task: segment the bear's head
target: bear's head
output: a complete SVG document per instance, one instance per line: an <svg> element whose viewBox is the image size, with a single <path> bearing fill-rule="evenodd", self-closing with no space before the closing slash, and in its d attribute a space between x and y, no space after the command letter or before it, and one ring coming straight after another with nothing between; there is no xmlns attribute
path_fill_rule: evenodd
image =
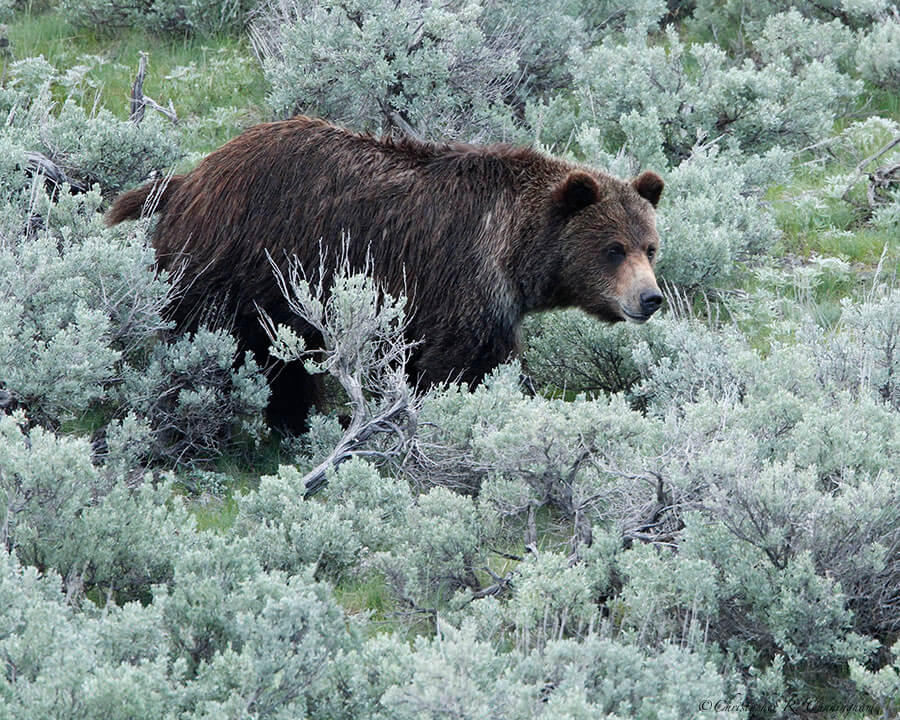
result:
<svg viewBox="0 0 900 720"><path fill-rule="evenodd" d="M644 171L629 182L575 168L555 186L551 200L560 225L558 239L564 269L559 279L566 304L576 306L609 322L625 321L644 322L661 306L663 298L655 277L654 268L660 242L655 225L655 210L664 186L663 178L651 171Z"/></svg>

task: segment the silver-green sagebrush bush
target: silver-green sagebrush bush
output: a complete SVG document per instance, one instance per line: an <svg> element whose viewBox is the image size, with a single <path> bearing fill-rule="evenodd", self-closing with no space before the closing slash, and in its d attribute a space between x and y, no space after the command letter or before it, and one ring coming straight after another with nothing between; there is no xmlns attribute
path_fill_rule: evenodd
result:
<svg viewBox="0 0 900 720"><path fill-rule="evenodd" d="M108 475L93 465L91 447L84 439L59 437L36 426L25 434L23 414L1 417L3 456L0 460L0 499L4 520L2 531L6 551L15 552L22 562L58 572L65 580L69 602L79 602L87 588L126 599L146 596L151 584L171 577L173 559L183 545L178 533L193 524L178 502L170 502L171 483L163 483L157 488L142 484L133 492L117 477Z"/></svg>
<svg viewBox="0 0 900 720"><path fill-rule="evenodd" d="M359 573L375 552L389 550L405 534L409 514L414 503L407 481L382 476L374 465L360 459L351 459L329 472L327 483L318 499L304 499L303 494L297 492L302 476L293 466L282 466L276 476L263 476L258 489L242 497L235 530L246 535L264 568L293 573L306 566L315 565L317 573L334 581L340 581Z"/></svg>
<svg viewBox="0 0 900 720"><path fill-rule="evenodd" d="M578 115L581 121L598 127L612 151L627 141L638 153L642 137L628 137L628 117L635 113L647 122L651 117L659 127L661 150L674 166L687 156L697 140L711 140L724 136L727 145L749 153L761 153L777 145L799 147L827 136L837 112L855 97L859 83L841 73L830 59L812 59L807 63L794 63L790 57L779 52L757 66L750 59L737 64L716 44L687 45L670 29L664 43L653 44L645 37L622 44L609 38L594 48L571 56L580 82L577 87Z"/></svg>
<svg viewBox="0 0 900 720"><path fill-rule="evenodd" d="M579 432L578 413L604 406L605 400L569 402L564 425L549 431L552 406L540 400L520 400L531 420L516 415L514 388L500 405L478 404L495 412L476 421L465 451L482 473L480 501L505 518L508 531L527 535L527 522L510 523L541 503L540 487L550 488L551 508L567 520L561 540L580 537L573 511L582 497L584 521L596 542L609 530L656 544L609 554L613 576L625 580L610 608L618 608L622 625L643 639L686 641L697 649L715 641L745 670L770 668L767 682L797 693L809 693L802 669L813 665L839 667L850 659L868 663L881 638L890 636L898 618L889 597L898 586L897 548L900 517L896 512L899 426L890 378L895 326L891 293L874 293L868 303L848 304L840 325L828 332L809 326L794 327L791 343L777 343L766 357L751 349L738 331L725 332L692 320L661 317L649 340L640 333L613 330L641 377L628 394L652 416L609 410L621 424L607 427L595 417ZM568 433L580 433L581 443L590 438L585 428L597 429L597 439L582 445L589 460L554 471L547 463ZM511 454L503 453L491 428L507 421ZM532 457L529 439L530 421L544 426ZM512 607L527 575L522 567L513 583ZM768 692L761 680L750 683L760 703ZM572 463L581 457L576 444L562 456ZM559 584L554 600L566 597ZM677 541L677 554L664 550ZM614 438L605 446L596 440Z"/></svg>
<svg viewBox="0 0 900 720"><path fill-rule="evenodd" d="M709 394L719 397L729 393L738 398L745 390L749 372L740 366L758 362L759 358L749 351L739 333L710 327L700 320L663 315L651 325L639 327L623 324L606 327L578 310L541 316L527 324L526 366L535 381L548 390L584 392L590 395L623 393L633 407L651 410L660 414Z"/></svg>
<svg viewBox="0 0 900 720"><path fill-rule="evenodd" d="M201 327L196 333L154 346L144 364L125 367L119 394L122 407L148 420L153 433L152 456L177 462L186 459L212 459L233 440L234 432L245 433L250 441L258 441L265 431L262 413L268 401L269 388L250 352L240 359L235 338L221 330L215 331Z"/></svg>
<svg viewBox="0 0 900 720"><path fill-rule="evenodd" d="M155 333L167 327L160 314L171 293L169 285L152 273L152 257L141 228L127 235L115 235L103 228L97 211L101 198L94 192L79 196L60 195L59 202L53 202L44 192L39 178L31 183L32 203L21 192L6 207L10 220L0 253L3 270L0 282L0 308L6 330L0 339L0 375L7 391L38 420L57 421L78 416L92 405L108 400L111 388L121 376L123 365L151 341ZM10 227L16 217L19 227ZM43 226L30 232L28 226Z"/></svg>
<svg viewBox="0 0 900 720"><path fill-rule="evenodd" d="M0 311L6 330L0 337L0 373L5 391L36 420L53 424L77 418L94 408L115 416L135 412L152 427L151 456L172 461L189 456L198 460L229 441L233 427L257 439L263 430L261 415L268 396L268 386L251 358L234 369L237 346L227 333L202 330L195 336L162 343L160 334L169 327L162 314L174 292L164 276L154 274L152 249L148 246L143 225L123 234L105 229L97 210L101 198L94 192L76 196L62 194L53 202L37 179L31 184L32 200L26 205L23 188L6 208L19 220L18 237L10 235L0 247Z"/></svg>
<svg viewBox="0 0 900 720"><path fill-rule="evenodd" d="M900 707L900 644L895 644L891 649L893 660L892 664L886 665L876 672L867 669L858 662L851 661L849 665L851 678L856 685L863 690L878 703L885 717L897 712Z"/></svg>
<svg viewBox="0 0 900 720"><path fill-rule="evenodd" d="M211 535L208 542L180 557L171 586L158 586L151 603L117 606L109 600L103 611L76 611L66 604L59 576L50 570L43 578L32 568L22 568L13 555L3 553L0 575L0 598L4 599L0 627L0 651L11 674L4 675L0 709L14 718L75 717L151 718L172 717L211 718L243 708L258 717L285 717L284 713L317 718L353 718L352 697L343 701L332 692L342 673L350 674L352 668L339 659L360 645L325 586L314 583L305 572L289 578L262 572L241 544L216 542Z"/></svg>
<svg viewBox="0 0 900 720"><path fill-rule="evenodd" d="M93 495L108 489L91 462L89 443L79 438L58 438L52 433L38 427L26 436L21 426L25 421L24 415L19 414L0 417L0 429L3 435L1 468L3 516L2 539L7 551L15 551L24 562L41 567L53 566L57 553L64 552L73 541L80 514L91 503Z"/></svg>
<svg viewBox="0 0 900 720"><path fill-rule="evenodd" d="M300 0L275 4L255 22L253 38L272 88L269 103L276 113L287 116L300 111L344 122L361 129L393 128L431 138L487 139L508 136L512 127L511 112L504 99L514 90L517 80L516 35L505 31L492 37L486 36L479 23L484 8L478 3L438 6L410 0L390 4L379 0L361 0L348 5L339 2Z"/></svg>
<svg viewBox="0 0 900 720"><path fill-rule="evenodd" d="M734 689L704 660L673 646L656 655L646 655L632 645L593 635L580 642L553 639L546 647L526 654L498 654L473 623L458 629L444 625L435 639L418 639L414 648L417 661L408 683L391 685L381 701L389 712L386 716L401 719L446 717L448 712L457 717L557 718L593 717L598 711L607 716L643 717L664 708L676 718L684 714L700 717L739 717L733 712L718 713L698 707L704 698L724 696Z"/></svg>
<svg viewBox="0 0 900 720"><path fill-rule="evenodd" d="M413 0L397 3L369 0L349 4L317 0L298 0L290 2L269 2L253 21L252 38L272 88L268 103L277 114L314 113L367 130L389 130L442 140L488 141L522 139L529 135L521 120L527 115L539 126L546 113L533 102L572 84L568 52L606 35L623 31L641 34L656 26L666 7L657 0L644 0L627 4L565 0L535 8L511 1L453 3L440 6Z"/></svg>
<svg viewBox="0 0 900 720"><path fill-rule="evenodd" d="M0 91L0 116L5 116L3 134L23 149L41 152L87 189L97 182L103 195L108 196L144 180L153 173L161 174L182 156L178 136L172 125L160 117L148 116L139 124L116 118L108 110L101 108L88 112L72 97L68 97L57 107L53 95L54 87L66 84L65 78L41 56L13 62L9 67L10 79Z"/></svg>
<svg viewBox="0 0 900 720"><path fill-rule="evenodd" d="M148 242L146 221L123 231L106 229L101 217L102 192L113 192L171 164L179 155L168 128L118 121L106 112L91 116L69 101L55 112L48 91L55 70L42 60L16 63L0 103L9 115L0 142L6 151L0 173L0 310L5 330L0 336L0 382L13 401L26 410L31 420L55 426L97 412L106 421L115 417L113 459L127 449L130 456L174 462L189 456L197 460L226 445L237 431L258 439L263 428L261 414L269 390L252 359L233 367L237 352L235 341L223 331L201 331L196 337L164 342L165 308L176 297L168 275L155 273L153 251ZM29 152L37 150L65 169L73 183L94 184L93 189L73 194L69 186L50 182L29 170Z"/></svg>
<svg viewBox="0 0 900 720"><path fill-rule="evenodd" d="M900 87L900 39L900 22L896 15L876 25L860 39L856 55L857 68L861 76L876 85L895 91Z"/></svg>
<svg viewBox="0 0 900 720"><path fill-rule="evenodd" d="M820 37L824 38L832 34L836 25L843 25L850 29L863 29L874 26L891 14L892 0L765 0L749 3L742 0L700 0L695 3L692 16L686 23L696 30L712 34L716 41L733 52L746 54L770 19L784 14L801 15L808 21L802 24L820 29Z"/></svg>
<svg viewBox="0 0 900 720"><path fill-rule="evenodd" d="M374 561L404 605L417 610L435 606L433 601L448 597L455 591L462 588L481 590L481 583L474 573L486 563L486 551L493 528L480 517L476 503L469 497L439 487L419 496L407 516L407 523L390 550L376 555Z"/></svg>

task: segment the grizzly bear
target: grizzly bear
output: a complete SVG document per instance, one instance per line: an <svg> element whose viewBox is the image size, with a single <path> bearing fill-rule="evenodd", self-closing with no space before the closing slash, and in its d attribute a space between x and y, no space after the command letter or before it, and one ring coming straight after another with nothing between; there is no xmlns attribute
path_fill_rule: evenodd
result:
<svg viewBox="0 0 900 720"><path fill-rule="evenodd" d="M374 277L390 294L408 294L409 339L420 340L408 370L416 381L428 384L454 379L473 384L516 351L519 325L526 313L575 306L609 322L647 320L663 303L653 268L659 242L653 214L664 186L658 174L647 170L628 182L530 149L506 145L438 144L411 139L357 134L321 120L298 116L290 120L256 125L208 156L192 172L172 177L165 186L152 184L120 195L106 215L110 225L154 211L160 215L152 234L158 266L179 273L181 293L170 314L182 330L195 330L202 307L214 302L243 346L272 369L269 420L293 430L301 429L318 389L298 361L281 367L268 361L268 340L261 326L257 305L277 323L290 324L314 345L317 339L293 317L274 277L267 254L284 270L293 256L312 277L322 257L336 258L346 237L351 265L361 268L370 253Z"/></svg>

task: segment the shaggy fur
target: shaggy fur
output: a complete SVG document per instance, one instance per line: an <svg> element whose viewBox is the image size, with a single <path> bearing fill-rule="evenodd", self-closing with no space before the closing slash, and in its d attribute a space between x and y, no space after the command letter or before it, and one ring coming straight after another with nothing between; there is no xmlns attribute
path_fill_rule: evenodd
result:
<svg viewBox="0 0 900 720"><path fill-rule="evenodd" d="M526 147L435 144L355 134L320 120L300 117L253 127L207 157L193 172L173 177L161 192L151 184L119 196L107 215L109 225L139 217L151 197L159 217L153 236L159 267L181 271L184 292L172 315L183 331L195 328L199 311L213 299L234 321L235 334L264 362L268 354L254 302L277 321L297 325L275 283L266 251L286 270L287 258L296 255L309 274L318 269L321 250L336 258L343 234L349 237L350 263L361 268L367 251L371 253L376 277L390 293L410 296L412 338L425 340L412 360L412 376L429 384L457 376L473 384L516 351L518 327L525 313L575 305L608 321L644 320L653 312L646 297L659 295L651 266L658 243L653 211L664 185L658 175L647 171L630 182L552 158ZM299 427L317 394L298 362L274 377L271 416L293 428Z"/></svg>

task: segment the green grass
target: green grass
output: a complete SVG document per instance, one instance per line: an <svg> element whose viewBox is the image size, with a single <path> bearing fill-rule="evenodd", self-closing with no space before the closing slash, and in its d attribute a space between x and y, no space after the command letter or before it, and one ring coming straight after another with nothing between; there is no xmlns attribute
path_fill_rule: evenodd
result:
<svg viewBox="0 0 900 720"><path fill-rule="evenodd" d="M359 579L349 580L341 583L334 588L335 598L349 615L354 615L365 612L372 613L373 619L388 623L395 604L394 599L384 579L378 575L371 574Z"/></svg>
<svg viewBox="0 0 900 720"><path fill-rule="evenodd" d="M258 489L261 476L277 474L279 465L288 461L282 454L281 438L273 433L269 438L244 454L227 454L220 457L215 464L214 471L230 480L223 495L218 492L200 493L199 497L190 498L190 508L200 530L210 529L221 532L231 528L237 516L239 507L236 495ZM187 494L191 494L187 487L195 485L186 477L181 490Z"/></svg>
<svg viewBox="0 0 900 720"><path fill-rule="evenodd" d="M895 91L877 87L866 82L863 90L856 101L853 108L845 115L836 118L835 122L834 133L838 133L854 122L873 115L889 118L900 122L900 95Z"/></svg>
<svg viewBox="0 0 900 720"><path fill-rule="evenodd" d="M233 477L242 488L251 489L257 489L261 475L273 475L277 473L279 465L290 462L289 458L284 457L282 450L282 437L274 431L256 446L241 455L224 455L217 460L215 471Z"/></svg>
<svg viewBox="0 0 900 720"><path fill-rule="evenodd" d="M868 213L855 189L851 197L857 204L827 197L825 192L829 174L845 171L850 168L830 167L826 170L798 175L791 186L773 186L766 195L773 209L782 236L770 254L777 258L797 257L803 260L814 256L839 258L851 264L861 280L868 280L877 266L882 263L882 275L895 275L900 268L900 233L895 229L875 228L867 225ZM848 289L844 283L837 283L831 290L842 292ZM818 198L814 205L804 201L804 195Z"/></svg>
<svg viewBox="0 0 900 720"><path fill-rule="evenodd" d="M124 119L129 115L129 99L141 52L148 53L148 65L143 89L145 94L166 107L172 101L183 131L186 150L204 153L219 146L245 128L267 118L264 102L268 86L246 38L227 35L204 39L160 37L134 27L109 37L74 28L57 12L30 13L23 10L8 25L9 53L0 63L0 79L7 82L10 62L41 55L60 72L79 65L85 68L83 80L73 89L58 81L53 86L55 100L62 101L69 95L87 109L101 107Z"/></svg>
<svg viewBox="0 0 900 720"><path fill-rule="evenodd" d="M109 409L101 406L102 407L94 407L82 413L76 417L66 419L60 424L59 431L61 434L82 436L88 438L96 431L106 426L112 418Z"/></svg>
<svg viewBox="0 0 900 720"><path fill-rule="evenodd" d="M896 232L864 226L858 215L847 205L830 204L814 215L805 215L797 210L796 206L788 200L781 200L774 203L777 221L783 234L779 243L773 250L774 257L783 257L792 254L807 258L813 255L836 257L861 267L858 269L875 268L887 248L885 260L888 266L896 266L898 259L898 244L900 240Z"/></svg>
<svg viewBox="0 0 900 720"><path fill-rule="evenodd" d="M234 494L235 489L233 485L223 499L205 496L191 503L191 512L196 521L198 530L211 530L219 532L225 531L232 527L239 511L239 506Z"/></svg>

